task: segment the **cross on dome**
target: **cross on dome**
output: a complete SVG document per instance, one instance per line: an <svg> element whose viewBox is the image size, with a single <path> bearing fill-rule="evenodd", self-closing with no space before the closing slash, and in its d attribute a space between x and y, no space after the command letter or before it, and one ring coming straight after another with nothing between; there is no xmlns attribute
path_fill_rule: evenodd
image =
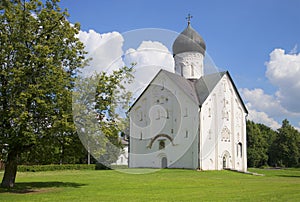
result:
<svg viewBox="0 0 300 202"><path fill-rule="evenodd" d="M188 25L190 25L191 18L193 18L193 16L189 14L188 15L186 18L188 22Z"/></svg>

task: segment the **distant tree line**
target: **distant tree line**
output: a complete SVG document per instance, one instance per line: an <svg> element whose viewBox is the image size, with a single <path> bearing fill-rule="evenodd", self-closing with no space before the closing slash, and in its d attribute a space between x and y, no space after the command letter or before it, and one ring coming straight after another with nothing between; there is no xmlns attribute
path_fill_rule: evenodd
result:
<svg viewBox="0 0 300 202"><path fill-rule="evenodd" d="M247 120L247 155L248 167L262 167L266 166L277 167L300 167L300 132L291 125L287 119L282 121L282 126L278 129L276 131L262 124L256 123L252 121Z"/></svg>

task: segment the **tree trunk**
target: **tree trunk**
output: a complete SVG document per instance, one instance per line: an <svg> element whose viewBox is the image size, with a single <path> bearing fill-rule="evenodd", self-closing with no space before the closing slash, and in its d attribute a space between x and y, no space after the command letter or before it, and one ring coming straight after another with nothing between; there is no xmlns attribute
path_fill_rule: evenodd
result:
<svg viewBox="0 0 300 202"><path fill-rule="evenodd" d="M12 188L14 186L15 182L16 175L17 171L17 156L18 158L17 152L16 152L13 151L8 153L7 162L5 164L5 170L1 185L1 187L6 188Z"/></svg>

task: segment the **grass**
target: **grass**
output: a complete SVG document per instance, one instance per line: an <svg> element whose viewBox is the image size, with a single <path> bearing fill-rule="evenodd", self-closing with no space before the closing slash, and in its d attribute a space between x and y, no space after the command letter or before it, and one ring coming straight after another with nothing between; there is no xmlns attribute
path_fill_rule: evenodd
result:
<svg viewBox="0 0 300 202"><path fill-rule="evenodd" d="M112 170L97 171L87 170L72 170L37 172L19 172L17 176L17 181L14 189L0 189L0 201L243 201L299 201L300 197L300 169L274 170L270 170L250 169L250 171L264 174L266 176L255 176L232 172L233 171L209 171L201 172L190 170L168 169L158 171L146 174L127 174ZM4 172L0 172L1 179Z"/></svg>

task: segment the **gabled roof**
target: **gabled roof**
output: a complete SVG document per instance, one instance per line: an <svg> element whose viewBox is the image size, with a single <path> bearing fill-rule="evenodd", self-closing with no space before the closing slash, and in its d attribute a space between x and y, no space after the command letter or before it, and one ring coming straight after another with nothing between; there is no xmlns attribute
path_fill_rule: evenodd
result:
<svg viewBox="0 0 300 202"><path fill-rule="evenodd" d="M199 79L195 81L195 89L198 97L200 108L215 87L219 82L224 75L227 75L238 97L240 101L245 112L248 113L248 111L237 89L228 71L224 71L224 72L215 73L203 76Z"/></svg>
<svg viewBox="0 0 300 202"><path fill-rule="evenodd" d="M155 76L145 89L139 96L132 105L129 109L128 112L132 111L131 110L138 101L149 88L153 82L157 77L159 75L163 73L179 87L197 104L199 103L198 100L198 99L195 89L194 91L194 87L193 82L192 82L177 74L161 69Z"/></svg>
<svg viewBox="0 0 300 202"><path fill-rule="evenodd" d="M129 110L130 112L133 107L147 90L149 87L153 82L158 75L163 73L179 87L183 90L183 92L192 99L195 103L201 107L207 98L215 87L219 82L224 75L227 75L231 82L238 97L239 98L246 113L248 113L247 109L243 102L237 89L228 71L216 73L211 74L202 76L200 79L193 80L189 80L177 74L161 69L148 85L145 89L132 105Z"/></svg>
<svg viewBox="0 0 300 202"><path fill-rule="evenodd" d="M217 84L226 73L227 72L218 72L220 73L215 73L207 75L202 76L202 77L194 82L195 90L197 94L199 102L199 105L202 106L202 105L210 94Z"/></svg>
<svg viewBox="0 0 300 202"><path fill-rule="evenodd" d="M160 70L164 73L176 84L177 84L178 87L182 89L184 93L185 93L197 104L199 104L198 97L195 90L193 82L175 73L170 72L165 70Z"/></svg>

